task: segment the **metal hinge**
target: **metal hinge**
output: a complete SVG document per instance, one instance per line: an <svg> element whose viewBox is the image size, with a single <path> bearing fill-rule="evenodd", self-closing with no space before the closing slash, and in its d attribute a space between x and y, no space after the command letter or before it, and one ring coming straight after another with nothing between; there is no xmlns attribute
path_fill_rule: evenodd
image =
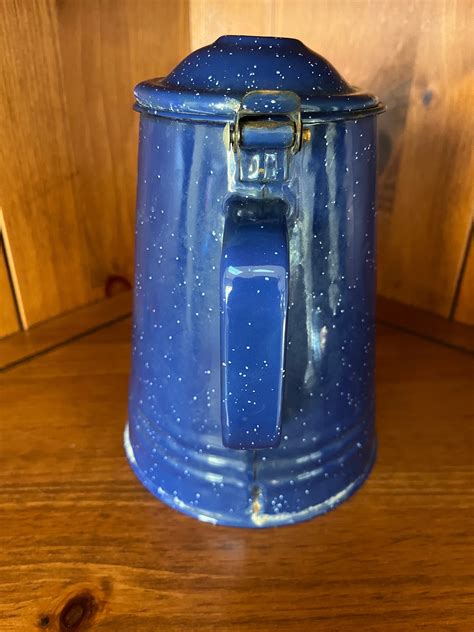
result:
<svg viewBox="0 0 474 632"><path fill-rule="evenodd" d="M302 131L300 98L294 92L286 91L259 90L248 92L244 97L233 124L229 125L228 142L236 157L238 165L238 177L240 181L262 183L288 179L289 157L298 152L301 147Z"/></svg>

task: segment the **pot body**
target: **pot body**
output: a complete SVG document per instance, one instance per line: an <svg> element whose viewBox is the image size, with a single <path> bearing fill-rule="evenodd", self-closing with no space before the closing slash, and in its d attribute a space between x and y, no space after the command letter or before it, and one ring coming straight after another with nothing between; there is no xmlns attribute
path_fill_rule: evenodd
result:
<svg viewBox="0 0 474 632"><path fill-rule="evenodd" d="M224 141L224 124L180 120L141 113L140 131L132 372L125 443L128 457L139 479L154 494L173 507L207 522L237 526L260 527L292 523L323 513L351 495L367 477L375 456L374 406L375 190L375 116L305 125L305 141L292 160L292 185L288 223L289 277L280 445L268 449L240 450L224 447L222 439L221 405L220 270L229 186L229 150Z"/></svg>

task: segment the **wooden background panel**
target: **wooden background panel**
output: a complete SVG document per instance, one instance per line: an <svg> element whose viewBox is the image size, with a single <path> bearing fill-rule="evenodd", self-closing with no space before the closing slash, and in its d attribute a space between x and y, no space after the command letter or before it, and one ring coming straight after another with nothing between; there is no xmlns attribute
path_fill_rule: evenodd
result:
<svg viewBox="0 0 474 632"><path fill-rule="evenodd" d="M411 2L387 0L337 0L272 0L266 3L243 1L191 0L191 15L196 13L200 18L191 22L191 42L193 47L201 46L225 32L267 33L298 38L330 60L350 82L375 91L389 107L387 113L380 117L379 152L380 171L379 186L379 291L382 295L446 316L450 315L470 225L474 189L472 175L472 98L473 48L468 40L472 13L472 2L465 0L455 2L440 0Z"/></svg>
<svg viewBox="0 0 474 632"><path fill-rule="evenodd" d="M0 50L2 67L0 88L5 96L0 105L2 124L0 132L0 196L16 274L18 299L24 327L104 296L106 278L116 274L131 279L133 263L133 223L136 167L137 115L132 111L134 86L139 80L166 72L189 51L187 1L161 0L83 0L42 0L24 3L6 0L0 4Z"/></svg>
<svg viewBox="0 0 474 632"><path fill-rule="evenodd" d="M472 149L474 141L474 48L471 44L472 36L472 3L464 1L455 2L450 0L445 2L432 2L423 4L423 16L413 82L411 86L408 114L393 211L385 231L381 231L379 252L380 272L380 287L383 294L445 316L450 316L471 225L474 200L474 154Z"/></svg>
<svg viewBox="0 0 474 632"><path fill-rule="evenodd" d="M17 313L13 289L10 281L7 260L2 238L0 233L0 338L16 332L20 329L20 325Z"/></svg>
<svg viewBox="0 0 474 632"><path fill-rule="evenodd" d="M72 156L67 125L67 115L58 46L57 29L53 5L47 0L35 2L17 2L13 0L4 0L0 5L0 101L0 201L4 215L4 230L10 244L17 282L18 304L24 326L71 308L92 298L87 284L87 251L75 202L74 183L77 173Z"/></svg>
<svg viewBox="0 0 474 632"><path fill-rule="evenodd" d="M274 0L190 0L190 42L192 51L210 43L222 35L231 34L239 35L240 34L269 36L274 35L273 15L274 11Z"/></svg>
<svg viewBox="0 0 474 632"><path fill-rule="evenodd" d="M166 73L191 49L202 46L224 33L272 34L298 37L330 59L350 81L376 91L390 110L380 118L379 290L383 295L447 316L452 313L466 321L473 299L460 279L473 202L472 166L473 154L472 88L473 48L468 38L473 2L443 0L404 2L361 0L189 0L44 0L28 3L6 0L0 4L0 87L6 96L0 105L3 124L0 133L0 200L5 212L5 230L10 242L18 307L24 327L102 297L108 277L132 279L133 224L138 116L131 111L133 84L144 78ZM457 286L461 288L459 309L453 309Z"/></svg>
<svg viewBox="0 0 474 632"><path fill-rule="evenodd" d="M467 324L474 325L474 241L471 230L471 236L469 242L463 274L455 307L454 316L454 320Z"/></svg>
<svg viewBox="0 0 474 632"><path fill-rule="evenodd" d="M108 274L123 276L131 282L133 277L133 256L135 183L137 163L138 114L133 111L133 85L144 79L167 73L189 50L187 3L183 2L147 0L87 0L80 2L73 0L59 0L57 4L58 28L71 141L77 170L77 203L83 223L83 229L88 255L91 289L103 289Z"/></svg>

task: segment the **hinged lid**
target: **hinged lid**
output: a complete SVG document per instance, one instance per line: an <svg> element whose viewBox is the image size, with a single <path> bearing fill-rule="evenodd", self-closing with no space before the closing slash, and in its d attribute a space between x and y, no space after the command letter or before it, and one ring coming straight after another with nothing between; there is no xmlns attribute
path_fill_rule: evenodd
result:
<svg viewBox="0 0 474 632"><path fill-rule="evenodd" d="M161 116L226 121L233 121L245 94L253 90L278 90L295 92L300 97L303 120L330 120L363 116L380 113L385 108L374 95L364 93L349 85L325 59L305 46L299 40L288 38L241 36L222 36L214 43L192 53L177 66L167 77L146 81L136 86L137 109Z"/></svg>

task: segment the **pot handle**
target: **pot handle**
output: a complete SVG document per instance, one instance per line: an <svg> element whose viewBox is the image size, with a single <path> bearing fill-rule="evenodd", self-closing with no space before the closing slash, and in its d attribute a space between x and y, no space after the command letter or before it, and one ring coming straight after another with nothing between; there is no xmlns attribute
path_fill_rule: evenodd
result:
<svg viewBox="0 0 474 632"><path fill-rule="evenodd" d="M229 448L250 450L277 446L280 442L282 393L283 389L286 323L288 300L288 272L289 268L287 228L285 214L281 213L262 219L247 219L230 214L226 217L221 265L221 376L222 428L223 444Z"/></svg>

